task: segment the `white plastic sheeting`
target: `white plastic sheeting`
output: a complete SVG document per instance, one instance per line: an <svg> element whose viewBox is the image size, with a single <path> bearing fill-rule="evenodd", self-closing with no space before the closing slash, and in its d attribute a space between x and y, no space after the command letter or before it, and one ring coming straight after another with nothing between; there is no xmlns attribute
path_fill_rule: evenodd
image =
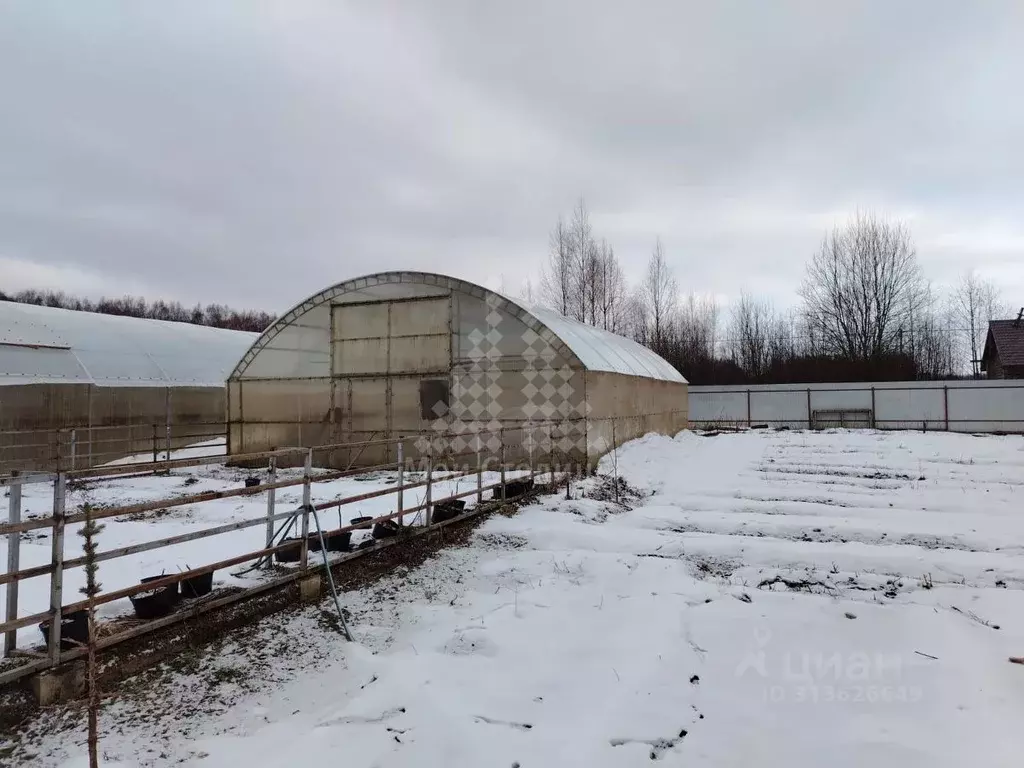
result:
<svg viewBox="0 0 1024 768"><path fill-rule="evenodd" d="M627 338L568 318L553 310L523 305L525 309L543 323L570 348L587 370L617 373L660 380L685 383L684 377L669 363L649 349Z"/></svg>
<svg viewBox="0 0 1024 768"><path fill-rule="evenodd" d="M0 301L0 385L48 383L81 383L99 386L224 386L229 372L259 335L181 323L115 316Z"/></svg>

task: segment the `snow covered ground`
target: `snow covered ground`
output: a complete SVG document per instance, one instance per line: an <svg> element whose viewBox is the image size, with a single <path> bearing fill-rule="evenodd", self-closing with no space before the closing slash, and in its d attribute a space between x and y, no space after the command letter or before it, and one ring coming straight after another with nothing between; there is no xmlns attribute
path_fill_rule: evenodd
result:
<svg viewBox="0 0 1024 768"><path fill-rule="evenodd" d="M1007 656L1024 655L1024 439L884 432L754 432L706 437L686 432L673 439L653 435L633 442L602 462L602 473L617 473L640 492L636 497L599 476L510 516L492 516L465 546L446 550L414 569L401 569L369 588L342 595L358 644L346 644L322 620L327 604L272 618L231 637L190 666L109 703L101 715L103 752L127 765L265 766L331 764L362 766L631 766L652 761L681 766L1018 766L1023 752L1024 668L1007 663ZM22 764L57 765L80 758L84 738L79 718L55 713L42 720L13 754Z"/></svg>

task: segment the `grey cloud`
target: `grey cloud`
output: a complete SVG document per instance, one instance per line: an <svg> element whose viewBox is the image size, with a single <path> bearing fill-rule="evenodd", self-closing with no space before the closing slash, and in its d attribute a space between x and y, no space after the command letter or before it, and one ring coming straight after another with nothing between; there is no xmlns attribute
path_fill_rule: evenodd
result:
<svg viewBox="0 0 1024 768"><path fill-rule="evenodd" d="M224 301L279 310L330 282L384 268L431 268L478 280L517 282L537 270L544 259L548 228L583 193L592 208L597 231L609 238L632 275L639 275L655 235L660 233L686 288L729 296L744 288L790 303L805 261L827 227L858 205L909 216L927 272L940 283L971 266L1004 280L1008 298L1024 297L1021 266L1024 105L1014 97L1024 64L1015 36L1024 17L1018 3L641 3L551 2L530 6L469 0L344 4L335 2L126 4L102 1L59 13L26 0L0 9L0 270L0 287L63 273L70 289L135 289L182 300Z"/></svg>

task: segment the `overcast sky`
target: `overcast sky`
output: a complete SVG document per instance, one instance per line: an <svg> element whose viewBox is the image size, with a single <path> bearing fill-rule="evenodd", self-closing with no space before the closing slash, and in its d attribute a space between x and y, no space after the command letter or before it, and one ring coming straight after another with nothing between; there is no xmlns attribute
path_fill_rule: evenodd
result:
<svg viewBox="0 0 1024 768"><path fill-rule="evenodd" d="M684 289L732 297L744 289L790 305L806 261L827 229L860 206L908 220L927 276L944 285L969 267L1000 283L1009 303L1024 305L1024 2L780 2L416 1L58 2L0 0L0 289L52 288L91 295L124 293L282 311L321 287L368 272L399 268L440 271L514 291L546 261L548 229L584 195L597 233L609 239L633 279L641 273L657 234Z"/></svg>

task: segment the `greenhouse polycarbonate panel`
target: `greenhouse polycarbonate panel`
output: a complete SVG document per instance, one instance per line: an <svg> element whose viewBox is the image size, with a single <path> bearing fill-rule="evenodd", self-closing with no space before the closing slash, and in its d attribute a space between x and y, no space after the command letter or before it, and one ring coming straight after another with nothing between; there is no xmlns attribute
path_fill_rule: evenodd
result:
<svg viewBox="0 0 1024 768"><path fill-rule="evenodd" d="M548 309L531 307L480 286L447 276L429 273L394 271L364 276L333 285L298 304L263 334L234 374L243 378L251 375L249 369L265 349L276 346L275 339L290 327L304 324L306 316L322 312L322 307L334 305L335 345L339 339L358 338L386 339L389 334L381 328L383 318L364 323L355 321L360 309L352 303L382 306L390 302L392 310L401 304L421 304L425 317L402 316L397 324L390 318L391 337L424 336L441 327L442 306L449 301L455 308L453 338L449 343L450 352L459 364L476 360L482 348L495 344L501 358L525 359L529 353L556 367L564 364L593 370L686 384L681 374L657 354L630 339L574 321ZM340 307L352 308L353 313L337 313ZM437 301L418 301L436 296ZM344 364L339 370L348 371Z"/></svg>
<svg viewBox="0 0 1024 768"><path fill-rule="evenodd" d="M255 340L258 335L187 324L116 316L5 302L0 302L0 383L17 384L74 382L108 386L223 386L231 370Z"/></svg>
<svg viewBox="0 0 1024 768"><path fill-rule="evenodd" d="M381 303L367 304L341 305L334 307L334 340L342 340L376 338L382 338L388 334L388 305Z"/></svg>
<svg viewBox="0 0 1024 768"><path fill-rule="evenodd" d="M450 304L448 297L438 299L420 299L390 303L390 336L395 337L418 336L449 333Z"/></svg>
<svg viewBox="0 0 1024 768"><path fill-rule="evenodd" d="M611 372L684 383L684 377L662 358L652 351L633 341L604 330L577 322L549 309L532 307L527 310L542 322L568 346L588 370Z"/></svg>

